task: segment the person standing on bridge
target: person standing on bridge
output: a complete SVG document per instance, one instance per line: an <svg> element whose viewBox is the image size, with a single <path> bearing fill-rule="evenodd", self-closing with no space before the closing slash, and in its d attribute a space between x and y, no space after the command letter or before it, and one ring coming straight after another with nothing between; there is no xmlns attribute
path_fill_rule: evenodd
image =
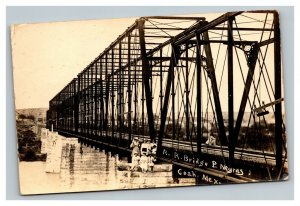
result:
<svg viewBox="0 0 300 206"><path fill-rule="evenodd" d="M142 153L140 160L140 167L143 173L146 173L148 169L148 164L149 160L148 155L147 157L145 153Z"/></svg>
<svg viewBox="0 0 300 206"><path fill-rule="evenodd" d="M208 138L206 142L207 145L210 145L215 146L216 144L216 138L215 138L213 133L211 132L209 137Z"/></svg>
<svg viewBox="0 0 300 206"><path fill-rule="evenodd" d="M154 164L156 161L156 156L157 146L155 142L151 142L153 143L150 143L150 150L148 159L149 161L148 167L149 166L151 172L154 172L153 167L154 169Z"/></svg>
<svg viewBox="0 0 300 206"><path fill-rule="evenodd" d="M156 156L157 146L158 145L154 142L150 143L150 152L152 156Z"/></svg>
<svg viewBox="0 0 300 206"><path fill-rule="evenodd" d="M140 155L140 145L138 137L134 137L132 142L130 146L130 147L132 150L131 159L132 157L131 170L134 170L137 166L137 168L139 167Z"/></svg>
<svg viewBox="0 0 300 206"><path fill-rule="evenodd" d="M130 147L132 150L132 156L131 154L132 158L136 152L138 155L139 157L140 155L140 146L138 137L134 137L134 138L130 146Z"/></svg>
<svg viewBox="0 0 300 206"><path fill-rule="evenodd" d="M144 141L141 145L141 153L140 166L142 170L143 173L146 173L148 169L149 157L149 153L151 152L150 149L150 140L149 140L145 138L144 137Z"/></svg>
<svg viewBox="0 0 300 206"><path fill-rule="evenodd" d="M150 140L147 140L145 137L144 141L145 142L141 144L141 155L143 155L148 156L151 151L149 150L151 149L150 146Z"/></svg>
<svg viewBox="0 0 300 206"><path fill-rule="evenodd" d="M136 167L138 170L140 161L140 155L139 157L138 153L135 152L132 157L132 161L130 170L132 171L135 170Z"/></svg>

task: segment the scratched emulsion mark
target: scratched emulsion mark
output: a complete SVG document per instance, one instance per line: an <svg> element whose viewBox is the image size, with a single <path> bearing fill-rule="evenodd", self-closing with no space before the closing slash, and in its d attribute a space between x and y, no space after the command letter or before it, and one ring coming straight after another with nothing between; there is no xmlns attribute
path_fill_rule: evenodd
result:
<svg viewBox="0 0 300 206"><path fill-rule="evenodd" d="M73 185L75 181L74 174L74 161L75 145L73 144L71 144L70 147L69 159L70 163L70 170L69 168L70 174L70 185Z"/></svg>

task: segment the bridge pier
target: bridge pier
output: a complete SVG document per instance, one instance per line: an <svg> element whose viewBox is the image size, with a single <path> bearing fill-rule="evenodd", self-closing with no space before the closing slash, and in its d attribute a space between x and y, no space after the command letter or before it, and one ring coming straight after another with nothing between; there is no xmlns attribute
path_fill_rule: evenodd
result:
<svg viewBox="0 0 300 206"><path fill-rule="evenodd" d="M49 164L46 171L49 173L56 173L60 174L61 182L64 186L69 185L76 185L78 180L76 179L86 179L89 181L96 181L96 174L100 175L99 186L102 184L103 189L127 189L146 188L179 186L188 186L195 185L195 178L182 178L174 177L172 164L163 163L155 164L152 172L143 173L139 171L130 171L131 153L126 151L111 149L110 147L101 145L90 140L85 140L81 138L65 137L55 132L50 132L46 129L42 140L45 145L45 151L47 154L47 164Z"/></svg>

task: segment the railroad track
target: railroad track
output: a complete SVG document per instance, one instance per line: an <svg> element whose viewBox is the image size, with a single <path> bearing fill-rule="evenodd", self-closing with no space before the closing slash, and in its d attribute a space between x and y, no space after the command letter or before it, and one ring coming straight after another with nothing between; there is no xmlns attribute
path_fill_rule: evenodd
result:
<svg viewBox="0 0 300 206"><path fill-rule="evenodd" d="M180 161L163 157L157 157L162 161L166 162L186 168L208 175L212 175L219 178L233 182L239 183L252 182L257 182L258 180L250 177L244 176L232 176L226 172L218 170L211 168L201 168L191 163L185 162L180 162ZM275 155L266 151L264 155L262 151L252 150L244 150L240 148L236 148L235 155L235 159L245 160L246 161L256 161L254 162L275 166ZM194 142L180 141L176 141L169 139L164 139L162 143L164 147L174 148L183 149L191 151L196 151L197 144ZM219 156L228 157L229 153L228 149L217 145L215 146L210 145L202 144L202 153L205 153ZM111 144L110 143L102 142L98 139L91 138L79 135L76 135L68 132L62 131L58 131L60 133L90 141L91 142L100 143L108 146L114 148L120 149L127 152L132 152L129 148ZM132 134L132 138L137 137L140 139L145 139L150 140L149 136L136 135ZM129 140L129 135L125 133L122 133L122 139ZM283 158L284 162L284 168L287 168L287 160ZM111 132L107 132L107 136L111 135Z"/></svg>

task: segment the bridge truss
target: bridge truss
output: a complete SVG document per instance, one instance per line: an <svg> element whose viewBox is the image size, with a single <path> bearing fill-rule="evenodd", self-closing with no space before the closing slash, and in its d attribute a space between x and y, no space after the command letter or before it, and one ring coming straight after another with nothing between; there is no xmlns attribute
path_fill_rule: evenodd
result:
<svg viewBox="0 0 300 206"><path fill-rule="evenodd" d="M149 138L158 144L158 157L162 160L190 169L234 182L244 182L250 179L232 174L224 173L201 167L197 161L212 155L231 168L242 167L260 167L266 175L256 175L256 177L266 180L280 179L287 169L285 127L283 119L282 102L283 95L282 85L279 19L277 11L254 11L252 12L229 12L209 21L202 17L143 17L138 19L50 101L47 116L47 127L67 135L79 137L81 141L91 144L100 145L128 152L132 137ZM264 101L270 105L262 116L254 112L264 105ZM210 136L216 137L216 144L212 145L205 144ZM183 152L182 159L179 155Z"/></svg>

